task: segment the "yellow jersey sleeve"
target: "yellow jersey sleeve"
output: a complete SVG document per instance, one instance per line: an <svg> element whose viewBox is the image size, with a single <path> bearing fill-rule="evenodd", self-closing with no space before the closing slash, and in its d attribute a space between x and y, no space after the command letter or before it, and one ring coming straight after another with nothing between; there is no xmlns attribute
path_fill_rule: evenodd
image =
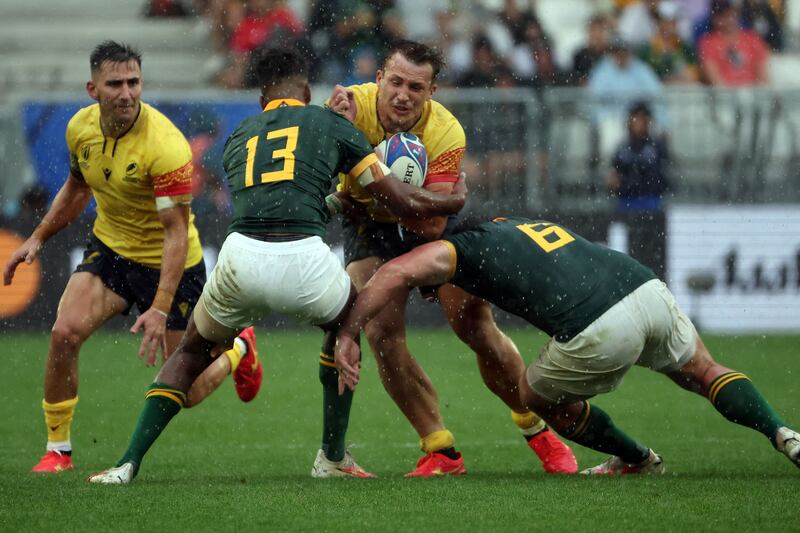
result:
<svg viewBox="0 0 800 533"><path fill-rule="evenodd" d="M191 149L186 139L171 122L155 120L156 137L160 140L157 151L153 154L148 171L152 179L155 198L172 197L178 197L185 201L190 200L193 170Z"/></svg>
<svg viewBox="0 0 800 533"><path fill-rule="evenodd" d="M443 105L435 101L430 101L422 118L412 131L419 137L426 149L429 163L426 177L423 187L433 183L457 181L462 160L464 156L466 145L466 138L463 128L459 122Z"/></svg>
<svg viewBox="0 0 800 533"><path fill-rule="evenodd" d="M79 151L81 143L81 134L86 131L86 124L90 122L94 116L99 120L99 115L97 112L97 104L83 108L76 113L69 121L65 133L65 137L69 155L69 170L72 175L82 181L85 181L79 161L80 161ZM84 154L83 160L87 159L88 154Z"/></svg>

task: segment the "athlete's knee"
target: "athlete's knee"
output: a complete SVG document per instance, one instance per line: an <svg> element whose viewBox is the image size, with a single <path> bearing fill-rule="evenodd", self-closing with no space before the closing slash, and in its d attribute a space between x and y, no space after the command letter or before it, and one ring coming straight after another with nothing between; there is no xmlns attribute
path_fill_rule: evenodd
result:
<svg viewBox="0 0 800 533"><path fill-rule="evenodd" d="M87 335L71 324L57 320L53 326L51 332L51 342L53 346L59 354L71 354L75 353L86 339Z"/></svg>

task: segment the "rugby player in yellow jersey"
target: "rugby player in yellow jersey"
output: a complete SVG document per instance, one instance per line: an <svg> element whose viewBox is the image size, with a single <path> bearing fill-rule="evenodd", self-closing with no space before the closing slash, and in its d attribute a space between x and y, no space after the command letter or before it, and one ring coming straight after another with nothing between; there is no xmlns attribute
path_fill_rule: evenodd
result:
<svg viewBox="0 0 800 533"><path fill-rule="evenodd" d="M70 155L70 173L45 216L28 240L13 254L4 271L4 284L9 285L20 262L33 263L45 242L79 216L93 196L97 203L93 234L80 264L64 289L51 337L46 364L43 407L48 436L46 452L33 472L55 473L73 468L70 428L78 398L78 353L83 342L106 321L136 305L141 313L130 332L144 332L138 354L150 367L156 363L158 350L165 356L172 352L180 339L206 279L201 246L190 209L191 195L191 149L181 132L159 111L140 101L142 83L140 54L130 47L107 40L96 47L90 57L91 79L85 88L96 104L79 110L70 121L65 134ZM253 398L261 382L262 370L257 358L253 329L243 331L233 349L218 359L196 383L189 395L189 404L196 405L219 385L232 370L239 394L245 402Z"/></svg>
<svg viewBox="0 0 800 533"><path fill-rule="evenodd" d="M433 192L448 192L457 180L466 142L463 129L458 121L444 106L432 100L436 87L435 79L444 63L436 49L411 41L400 41L389 49L382 70L377 71L376 82L345 88L337 85L329 100L329 106L352 121L374 146L397 132L409 131L421 139L427 150L429 167L423 187ZM496 326L489 303L450 284L436 288L438 298L453 330L476 354L481 375L488 388L510 408L512 418L543 463L545 471L552 473L576 473L577 464L572 452L519 398L518 383L526 368L514 343ZM443 423L434 386L409 351L405 339L405 302L401 300L392 304L387 302L380 313L367 324L364 330L377 360L379 371L384 387L418 433L424 454L408 477L417 477L465 473L462 455L454 448L454 437ZM421 221L398 219L374 205L358 184L345 181L343 187L354 199L370 204L370 218L359 223L345 222L345 258L348 273L360 291L383 263L429 240L438 239L454 221L444 216ZM333 367L333 351L324 346L320 364Z"/></svg>

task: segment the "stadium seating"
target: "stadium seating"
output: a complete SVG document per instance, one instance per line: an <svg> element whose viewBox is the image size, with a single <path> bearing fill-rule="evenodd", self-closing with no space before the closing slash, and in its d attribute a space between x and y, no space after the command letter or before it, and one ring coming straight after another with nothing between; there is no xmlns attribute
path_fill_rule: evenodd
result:
<svg viewBox="0 0 800 533"><path fill-rule="evenodd" d="M207 39L204 32L198 31L197 19L146 19L141 16L143 2L124 0L89 1L85 0L61 0L57 2L31 2L23 0L4 0L0 5L0 76L7 91L81 91L88 76L88 55L94 45L103 40L111 38L137 45L145 55L146 79L149 89L180 89L206 86L203 65L208 56Z"/></svg>

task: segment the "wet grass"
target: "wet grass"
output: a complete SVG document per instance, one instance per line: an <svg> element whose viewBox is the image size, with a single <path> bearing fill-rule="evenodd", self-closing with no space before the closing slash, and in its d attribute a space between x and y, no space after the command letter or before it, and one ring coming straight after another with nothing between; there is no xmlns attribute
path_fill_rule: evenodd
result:
<svg viewBox="0 0 800 533"><path fill-rule="evenodd" d="M662 530L798 529L796 493L800 474L757 433L726 423L704 400L681 391L661 376L635 368L618 391L596 400L618 424L664 455L669 474L656 478L594 479L546 476L510 421L506 408L483 387L472 355L447 331L415 331L409 343L438 388L443 415L466 459L469 476L454 479L404 480L419 455L416 436L381 388L373 362L368 359L354 407L349 438L357 460L382 477L378 480L312 480L308 474L320 439L320 391L317 379L318 335L313 331L259 331L265 362L265 386L252 404L240 404L229 382L203 404L178 416L151 451L135 483L125 487L95 487L85 482L86 475L111 465L124 450L142 402L142 394L154 374L135 357L136 339L122 332L106 332L89 341L82 352L80 401L73 426L76 470L53 477L36 476L27 472L42 452L45 438L40 405L46 335L2 334L5 353L0 408L0 531L166 530L388 530ZM748 374L789 422L800 425L800 380L799 337L706 337L707 344L720 361ZM529 361L546 339L528 330L510 332ZM605 458L581 447L575 450L581 466L592 466Z"/></svg>

